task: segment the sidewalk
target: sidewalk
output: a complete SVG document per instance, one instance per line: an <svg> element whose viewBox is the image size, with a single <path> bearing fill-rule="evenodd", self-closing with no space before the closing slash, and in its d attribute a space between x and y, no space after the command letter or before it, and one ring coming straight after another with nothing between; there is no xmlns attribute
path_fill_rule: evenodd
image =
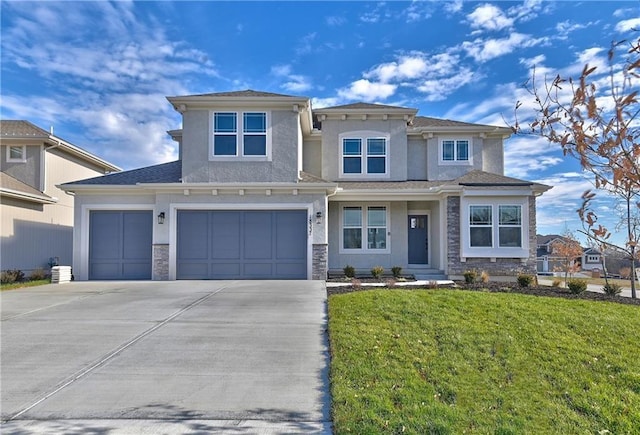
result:
<svg viewBox="0 0 640 435"><path fill-rule="evenodd" d="M598 293L605 293L602 289L602 285L594 284L587 284L587 291ZM538 281L539 285L544 286L551 286L554 278L538 277ZM631 291L630 287L623 286L620 296L627 297L631 298ZM636 288L636 293L640 292L640 283Z"/></svg>

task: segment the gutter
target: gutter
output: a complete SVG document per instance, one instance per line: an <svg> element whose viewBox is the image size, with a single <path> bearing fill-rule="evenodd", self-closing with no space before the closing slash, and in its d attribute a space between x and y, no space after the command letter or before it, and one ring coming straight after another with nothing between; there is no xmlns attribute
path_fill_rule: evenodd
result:
<svg viewBox="0 0 640 435"><path fill-rule="evenodd" d="M27 193L5 188L0 188L0 196L4 196L19 199L45 204L54 204L58 202L58 198Z"/></svg>

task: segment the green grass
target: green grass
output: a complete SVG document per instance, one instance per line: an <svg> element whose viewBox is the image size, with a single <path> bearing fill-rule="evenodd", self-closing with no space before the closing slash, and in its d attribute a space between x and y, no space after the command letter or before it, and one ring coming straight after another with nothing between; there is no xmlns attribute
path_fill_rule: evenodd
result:
<svg viewBox="0 0 640 435"><path fill-rule="evenodd" d="M538 297L528 295L440 290L373 290L330 296L329 301L329 324L332 358L331 365L332 411L336 433L374 434L381 433L446 434L474 433L509 434L591 434L604 433L623 434L640 433L640 307L605 302Z"/></svg>
<svg viewBox="0 0 640 435"><path fill-rule="evenodd" d="M26 287L31 287L43 285L52 283L50 279L46 279L42 280L38 280L19 282L7 284L0 284L0 291L16 289Z"/></svg>

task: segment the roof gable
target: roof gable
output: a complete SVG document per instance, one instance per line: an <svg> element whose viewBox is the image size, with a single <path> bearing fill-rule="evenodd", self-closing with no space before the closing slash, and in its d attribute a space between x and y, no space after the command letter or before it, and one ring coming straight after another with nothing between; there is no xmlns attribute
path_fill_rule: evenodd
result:
<svg viewBox="0 0 640 435"><path fill-rule="evenodd" d="M0 137L7 138L40 138L44 139L48 138L50 133L26 120L0 120Z"/></svg>

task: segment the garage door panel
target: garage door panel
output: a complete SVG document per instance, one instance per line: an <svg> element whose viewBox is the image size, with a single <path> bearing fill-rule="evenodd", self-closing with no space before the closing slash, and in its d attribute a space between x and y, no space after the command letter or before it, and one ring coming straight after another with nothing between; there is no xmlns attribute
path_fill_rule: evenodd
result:
<svg viewBox="0 0 640 435"><path fill-rule="evenodd" d="M90 249L92 252L91 258L98 260L116 259L120 258L121 250L121 238L112 236L121 232L121 224L118 218L119 213L111 212L101 212L99 213L91 213L90 220Z"/></svg>
<svg viewBox="0 0 640 435"><path fill-rule="evenodd" d="M206 212L186 211L181 213L180 224L178 228L178 245L177 249L179 258L190 260L208 260L207 237L206 233L208 226L208 215ZM205 231L204 235L201 231Z"/></svg>
<svg viewBox="0 0 640 435"><path fill-rule="evenodd" d="M152 243L153 213L149 211L109 211L97 210L90 212L89 255L89 279L150 279L152 266Z"/></svg>
<svg viewBox="0 0 640 435"><path fill-rule="evenodd" d="M193 277L191 261L187 252L190 241L181 238L183 233L189 234L192 241L198 233L198 246L201 247L204 239L208 249L206 253L198 252L208 263L207 279L267 279L272 278L305 279L307 275L307 210L217 211L178 211L178 236L177 279L188 279ZM201 220L196 223L192 221L187 222L184 217L193 212L208 214L208 221ZM182 229L187 225L191 226L188 231Z"/></svg>
<svg viewBox="0 0 640 435"><path fill-rule="evenodd" d="M239 260L241 257L241 230L240 213L234 212L220 212L215 214L211 214L211 225L212 237L210 238L212 258L222 260L226 259Z"/></svg>

